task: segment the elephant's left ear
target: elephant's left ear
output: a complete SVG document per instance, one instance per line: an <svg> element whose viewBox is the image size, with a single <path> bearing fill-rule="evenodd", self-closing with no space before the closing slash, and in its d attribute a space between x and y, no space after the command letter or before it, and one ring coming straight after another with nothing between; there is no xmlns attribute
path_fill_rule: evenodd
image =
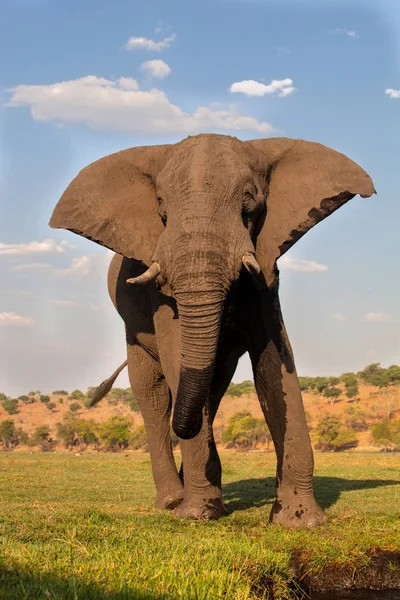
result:
<svg viewBox="0 0 400 600"><path fill-rule="evenodd" d="M257 259L264 273L267 283L274 281L274 272L277 259L285 253L293 244L316 224L328 216L357 194L363 197L369 197L376 192L370 177L361 167L344 155L318 143L282 138L272 138L245 142L253 157L255 169L265 173L268 188L267 195L267 209L266 218L258 237L256 249Z"/></svg>
<svg viewBox="0 0 400 600"><path fill-rule="evenodd" d="M140 260L150 266L159 237L164 229L161 219L158 213L155 180L170 157L172 145L163 145L131 148L105 157L91 164L82 170L66 189L55 208L49 223L51 227L68 229L116 252L126 257Z"/></svg>

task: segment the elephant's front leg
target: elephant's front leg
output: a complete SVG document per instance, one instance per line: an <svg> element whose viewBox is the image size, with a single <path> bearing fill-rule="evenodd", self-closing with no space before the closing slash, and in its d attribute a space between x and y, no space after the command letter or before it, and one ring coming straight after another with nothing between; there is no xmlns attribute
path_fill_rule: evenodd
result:
<svg viewBox="0 0 400 600"><path fill-rule="evenodd" d="M243 340L234 332L228 329L221 331L214 372L214 376L209 406L203 410L203 426L201 431L193 440L180 440L182 455L182 464L181 475L184 480L184 500L175 511L177 516L193 518L215 519L228 514L222 500L221 481L222 477L220 460L213 436L212 425L221 400L227 389L235 371L239 358L246 350Z"/></svg>
<svg viewBox="0 0 400 600"><path fill-rule="evenodd" d="M183 487L178 475L172 449L170 434L170 423L171 403L170 392L158 362L152 357L140 346L136 344L128 344L128 367L131 386L138 403L145 425L152 467L153 476L157 492L155 507L160 508L174 509L182 501L183 495Z"/></svg>
<svg viewBox="0 0 400 600"><path fill-rule="evenodd" d="M315 500L313 492L313 454L306 421L300 388L294 363L293 354L283 322L277 292L262 292L258 298L257 309L253 314L254 319L250 344L250 352L257 391L262 409L272 436L277 456L277 495L269 517L271 522L292 527L312 527L326 522L327 517Z"/></svg>

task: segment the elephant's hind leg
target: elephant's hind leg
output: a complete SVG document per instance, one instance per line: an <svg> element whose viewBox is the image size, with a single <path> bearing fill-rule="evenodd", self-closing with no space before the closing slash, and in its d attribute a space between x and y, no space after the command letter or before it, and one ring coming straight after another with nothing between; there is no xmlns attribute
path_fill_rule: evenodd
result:
<svg viewBox="0 0 400 600"><path fill-rule="evenodd" d="M262 409L271 433L277 455L277 496L271 512L270 519L273 523L287 525L291 527L312 527L326 522L327 517L314 499L312 481L314 464L312 451L299 384L291 348L283 322L278 297L275 292L267 292L254 313L255 318L250 343L250 355L252 362L256 387Z"/></svg>
<svg viewBox="0 0 400 600"><path fill-rule="evenodd" d="M183 500L183 486L179 478L172 450L170 435L170 424L171 402L170 393L158 361L149 355L141 346L134 344L128 344L128 366L130 383L144 420L151 460L153 476L157 492L155 504L157 508L173 509Z"/></svg>

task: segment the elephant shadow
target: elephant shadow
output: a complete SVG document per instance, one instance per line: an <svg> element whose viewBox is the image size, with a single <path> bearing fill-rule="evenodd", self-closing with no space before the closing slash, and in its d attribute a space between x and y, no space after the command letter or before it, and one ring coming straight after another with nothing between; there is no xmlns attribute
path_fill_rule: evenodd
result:
<svg viewBox="0 0 400 600"><path fill-rule="evenodd" d="M223 497L229 513L237 511L260 507L264 506L273 502L275 498L276 486L276 481L274 476L260 479L245 479L228 483L223 485ZM315 497L321 508L325 510L335 504L340 498L342 492L372 489L383 486L400 485L400 481L392 480L374 480L376 479L355 480L335 477L315 476L313 479Z"/></svg>

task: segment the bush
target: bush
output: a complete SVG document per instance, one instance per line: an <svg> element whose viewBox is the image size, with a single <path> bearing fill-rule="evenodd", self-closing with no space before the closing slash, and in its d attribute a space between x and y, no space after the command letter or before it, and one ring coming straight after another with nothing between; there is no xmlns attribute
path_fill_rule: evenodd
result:
<svg viewBox="0 0 400 600"><path fill-rule="evenodd" d="M222 433L222 441L226 443L232 443L236 446L243 447L251 446L255 447L258 442L270 444L271 436L264 420L255 418L249 411L240 411L236 413L229 419L227 428Z"/></svg>
<svg viewBox="0 0 400 600"><path fill-rule="evenodd" d="M68 392L64 390L56 390L51 394L55 395L60 396L68 396Z"/></svg>
<svg viewBox="0 0 400 600"><path fill-rule="evenodd" d="M64 400L62 397L59 397L58 399L58 403L61 404L63 404Z"/></svg>
<svg viewBox="0 0 400 600"><path fill-rule="evenodd" d="M378 444L383 446L386 452L388 450L389 446L400 447L400 420L392 421L388 419L384 419L376 424L371 428L372 435L374 439Z"/></svg>
<svg viewBox="0 0 400 600"><path fill-rule="evenodd" d="M42 451L50 451L54 448L56 441L50 437L50 428L46 425L42 425L36 429L32 436L28 442L30 446L39 446Z"/></svg>
<svg viewBox="0 0 400 600"><path fill-rule="evenodd" d="M129 438L129 444L132 448L136 450L147 446L146 430L144 425L140 425L132 432Z"/></svg>
<svg viewBox="0 0 400 600"><path fill-rule="evenodd" d="M82 405L77 402L73 402L69 407L69 411L73 412L73 413L78 411L82 409Z"/></svg>
<svg viewBox="0 0 400 600"><path fill-rule="evenodd" d="M10 419L7 419L0 422L0 442L5 450L11 450L18 445L27 443L28 439L28 435L20 428L16 429L15 426L14 421Z"/></svg>
<svg viewBox="0 0 400 600"><path fill-rule="evenodd" d="M57 406L54 402L50 402L46 404L46 408L50 411L53 411Z"/></svg>
<svg viewBox="0 0 400 600"><path fill-rule="evenodd" d="M106 449L110 449L114 451L117 451L127 446L131 435L130 428L133 422L127 417L116 415L99 425L98 428L98 434Z"/></svg>
<svg viewBox="0 0 400 600"><path fill-rule="evenodd" d="M70 448L79 446L80 450L84 450L89 444L97 444L98 440L96 429L96 423L92 420L81 419L67 413L64 417L64 423L57 423L57 437L63 441L65 447Z"/></svg>
<svg viewBox="0 0 400 600"><path fill-rule="evenodd" d="M0 393L0 400L1 402L8 399L8 398L4 393Z"/></svg>
<svg viewBox="0 0 400 600"><path fill-rule="evenodd" d="M249 380L246 380L238 384L230 383L226 392L226 395L235 397L239 397L243 395L256 393L255 387L253 381Z"/></svg>
<svg viewBox="0 0 400 600"><path fill-rule="evenodd" d="M70 394L69 399L73 400L77 400L84 399L85 397L85 396L79 389L75 390Z"/></svg>
<svg viewBox="0 0 400 600"><path fill-rule="evenodd" d="M338 397L342 394L342 390L340 388L336 387L328 387L324 389L323 394L326 398L330 399L331 403L333 404Z"/></svg>
<svg viewBox="0 0 400 600"><path fill-rule="evenodd" d="M45 404L48 404L46 403L50 402L50 397L47 395L40 395L39 399L41 400L39 401Z"/></svg>
<svg viewBox="0 0 400 600"><path fill-rule="evenodd" d="M15 399L8 398L2 401L2 405L4 409L7 413L11 415L16 414L19 412L18 407L18 401L19 400Z"/></svg>
<svg viewBox="0 0 400 600"><path fill-rule="evenodd" d="M347 407L344 413L344 422L345 426L355 431L364 431L368 430L368 425L366 419L366 413L361 408L353 406L354 407Z"/></svg>
<svg viewBox="0 0 400 600"><path fill-rule="evenodd" d="M315 447L323 451L341 451L356 447L358 443L355 433L351 430L346 430L339 419L335 416L327 415L318 422L316 429L317 442Z"/></svg>
<svg viewBox="0 0 400 600"><path fill-rule="evenodd" d="M24 403L30 403L31 401L31 399L26 395L22 395L18 397L18 400L20 400Z"/></svg>

